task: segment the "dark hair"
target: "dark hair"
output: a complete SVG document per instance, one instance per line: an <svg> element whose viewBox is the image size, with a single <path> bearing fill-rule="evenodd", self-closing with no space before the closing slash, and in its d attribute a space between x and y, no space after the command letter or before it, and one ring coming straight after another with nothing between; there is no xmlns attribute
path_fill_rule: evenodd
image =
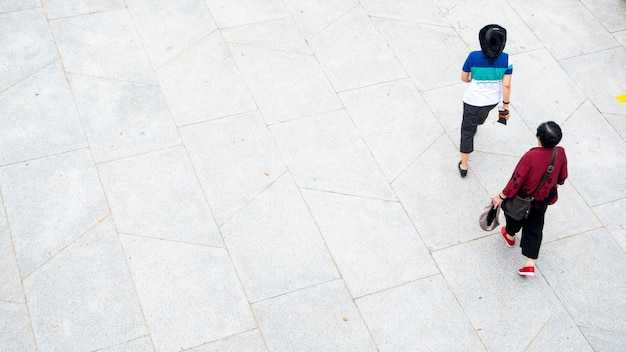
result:
<svg viewBox="0 0 626 352"><path fill-rule="evenodd" d="M493 62L503 51L506 43L507 35L506 29L496 24L489 24L481 29L479 32L479 40L482 52L488 58L490 62Z"/></svg>
<svg viewBox="0 0 626 352"><path fill-rule="evenodd" d="M562 133L561 129L559 125L553 121L549 121L540 124L537 129L537 133L536 135L539 139L543 147L548 148L554 148L560 141L562 137Z"/></svg>

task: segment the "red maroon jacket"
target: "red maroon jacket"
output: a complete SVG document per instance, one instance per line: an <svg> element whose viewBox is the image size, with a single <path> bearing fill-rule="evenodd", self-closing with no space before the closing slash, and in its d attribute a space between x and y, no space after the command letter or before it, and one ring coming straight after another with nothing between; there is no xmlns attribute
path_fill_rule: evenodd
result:
<svg viewBox="0 0 626 352"><path fill-rule="evenodd" d="M534 147L524 154L518 163L510 179L501 194L509 198L519 195L521 197L526 197L532 193L539 184L547 168L550 164L553 152L552 148ZM535 195L535 201L540 202L546 200L551 204L554 204L558 198L556 190L556 184L562 185L568 176L567 165L567 158L563 148L556 146L557 156L554 165L554 171L549 175L544 183Z"/></svg>

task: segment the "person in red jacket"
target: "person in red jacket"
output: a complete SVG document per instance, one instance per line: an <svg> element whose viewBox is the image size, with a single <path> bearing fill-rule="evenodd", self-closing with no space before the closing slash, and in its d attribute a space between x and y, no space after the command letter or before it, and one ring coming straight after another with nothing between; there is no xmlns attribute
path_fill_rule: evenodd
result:
<svg viewBox="0 0 626 352"><path fill-rule="evenodd" d="M531 276L535 274L535 261L538 257L543 235L544 217L548 206L553 204L558 200L557 186L563 184L568 176L567 165L567 159L564 148L557 146L563 136L560 126L552 121L542 123L538 126L536 135L538 140L538 146L531 149L522 156L506 186L499 194L493 197L494 208L500 205L507 198L511 198L516 196L527 197L540 185L542 178L551 162L554 148L557 152L553 167L553 171L537 191L526 219L516 220L505 214L506 226L501 228L501 235L509 247L513 247L515 243L515 234L522 229L521 246L523 255L527 258L524 266L518 270L518 274L525 276Z"/></svg>

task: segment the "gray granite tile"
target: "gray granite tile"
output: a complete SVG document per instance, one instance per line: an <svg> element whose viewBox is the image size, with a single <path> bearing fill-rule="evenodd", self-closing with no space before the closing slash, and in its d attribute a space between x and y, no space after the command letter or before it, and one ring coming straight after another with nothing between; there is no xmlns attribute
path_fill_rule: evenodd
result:
<svg viewBox="0 0 626 352"><path fill-rule="evenodd" d="M452 27L447 26L429 25L404 21L374 18L373 21L376 27L399 61L420 91L446 86L459 82L463 63L468 53L467 47ZM382 65L388 65L387 59Z"/></svg>
<svg viewBox="0 0 626 352"><path fill-rule="evenodd" d="M607 120L620 135L622 139L626 140L626 115L604 114L603 113L604 116Z"/></svg>
<svg viewBox="0 0 626 352"><path fill-rule="evenodd" d="M626 198L613 202L607 203L594 207L593 209L605 227L625 252L626 250L626 220L623 215L626 213Z"/></svg>
<svg viewBox="0 0 626 352"><path fill-rule="evenodd" d="M344 110L333 112L274 125L270 129L299 187L391 200L396 199L384 176Z"/></svg>
<svg viewBox="0 0 626 352"><path fill-rule="evenodd" d="M605 229L599 229L549 243L542 246L541 260L538 265L546 279L578 326L583 326L587 328L626 333L626 318L623 313L626 309L626 281L622 279L620 274L626 270L626 258L623 251Z"/></svg>
<svg viewBox="0 0 626 352"><path fill-rule="evenodd" d="M304 39L291 19L286 18L223 30L223 34L240 69L265 120L269 123L284 121L338 109L342 107L331 85Z"/></svg>
<svg viewBox="0 0 626 352"><path fill-rule="evenodd" d="M430 255L412 225L401 205L397 202L383 201L324 192L302 190L303 194L345 282L348 289L353 297L359 297L438 273Z"/></svg>
<svg viewBox="0 0 626 352"><path fill-rule="evenodd" d="M40 5L38 0L3 0L0 4L0 13L5 13L15 11L25 10L32 9L39 7Z"/></svg>
<svg viewBox="0 0 626 352"><path fill-rule="evenodd" d="M568 313L563 307L559 307L552 317L548 320L543 329L535 339L526 351L530 352L549 351L594 351L594 350Z"/></svg>
<svg viewBox="0 0 626 352"><path fill-rule="evenodd" d="M112 10L123 9L125 5L123 0L42 0L43 6L47 12L47 16L51 19L81 15Z"/></svg>
<svg viewBox="0 0 626 352"><path fill-rule="evenodd" d="M455 8L453 7L459 6L459 3L463 2L463 0L432 0L440 9L444 14L446 14L452 10Z"/></svg>
<svg viewBox="0 0 626 352"><path fill-rule="evenodd" d="M0 165L26 160L76 149L88 146L80 124L74 102L65 77L58 62L54 62L10 88L0 95L0 104L3 108L3 115L2 119L4 127L0 131Z"/></svg>
<svg viewBox="0 0 626 352"><path fill-rule="evenodd" d="M58 56L53 38L51 34L43 11L39 8L29 10L0 14L0 46L2 50L0 57L0 92L56 60Z"/></svg>
<svg viewBox="0 0 626 352"><path fill-rule="evenodd" d="M304 37L291 17L261 22L221 30L222 35L228 44L235 44L288 52L292 53L309 54L313 54Z"/></svg>
<svg viewBox="0 0 626 352"><path fill-rule="evenodd" d="M517 274L517 270L525 261L518 247L508 248L499 233L491 236L433 253L433 257L461 306L476 329L487 350L492 351L525 351L560 304L551 287L539 272L533 277L522 277ZM544 252L540 256L538 263L542 263L548 255Z"/></svg>
<svg viewBox="0 0 626 352"><path fill-rule="evenodd" d="M96 351L94 352L154 352L154 348L152 343L150 337L146 336L116 345Z"/></svg>
<svg viewBox="0 0 626 352"><path fill-rule="evenodd" d="M622 46L626 46L626 30L624 30L617 32L613 33L613 35L616 39Z"/></svg>
<svg viewBox="0 0 626 352"><path fill-rule="evenodd" d="M230 48L249 88L266 122L271 123L280 122L340 109L342 105L336 94L314 56L286 51L230 44Z"/></svg>
<svg viewBox="0 0 626 352"><path fill-rule="evenodd" d="M485 349L475 329L471 324L445 281L440 275L410 283L372 295L357 299L356 303L380 351L411 351L415 350L430 351L484 351Z"/></svg>
<svg viewBox="0 0 626 352"><path fill-rule="evenodd" d="M624 68L624 62L626 62L626 49L624 46L576 57L565 60L559 62L570 77L576 77L576 81L598 110L604 113L611 113L626 116L626 104L620 102L615 98L626 93L626 87L624 83L626 80L626 71ZM603 68L598 71L598 67Z"/></svg>
<svg viewBox="0 0 626 352"><path fill-rule="evenodd" d="M28 310L25 304L21 303L14 303L4 302L0 300L0 331L3 331L0 335L0 347L3 351L36 352L38 351L31 326Z"/></svg>
<svg viewBox="0 0 626 352"><path fill-rule="evenodd" d="M410 0L400 0L391 2L383 0L361 0L360 2L370 17L376 17L400 20L405 21L411 21L426 24L448 26L449 24L444 15L439 9L434 2L430 1L421 2L417 2ZM445 16L449 16L448 12Z"/></svg>
<svg viewBox="0 0 626 352"><path fill-rule="evenodd" d="M33 323L37 344L46 350L91 351L116 344L145 335L146 331L142 315L119 241L116 235L113 222L109 219L99 224L86 234L71 244L26 279L24 284Z"/></svg>
<svg viewBox="0 0 626 352"><path fill-rule="evenodd" d="M207 197L218 225L225 222L282 174L286 168L267 129L258 113L249 113L186 127L180 130L194 166Z"/></svg>
<svg viewBox="0 0 626 352"><path fill-rule="evenodd" d="M226 351L249 352L264 352L268 351L265 345L265 343L258 329L253 330L229 337L188 350L188 352L222 352Z"/></svg>
<svg viewBox="0 0 626 352"><path fill-rule="evenodd" d="M626 143L616 132L591 102L586 102L562 125L563 137L561 144L566 150L568 157L569 180L589 205L594 206L626 197L626 178L622 177L622 171L626 166L626 160L623 156L626 151Z"/></svg>
<svg viewBox="0 0 626 352"><path fill-rule="evenodd" d="M6 217L2 206L0 209L0 268L3 268L0 271L0 301L20 302L24 302L24 297L22 289L21 279L17 265L13 244L7 224ZM2 205L1 198L0 199L0 205Z"/></svg>
<svg viewBox="0 0 626 352"><path fill-rule="evenodd" d="M187 349L201 344L255 328L254 318L226 250L217 248L132 236L120 236L130 268L148 327L157 352Z"/></svg>
<svg viewBox="0 0 626 352"><path fill-rule="evenodd" d="M626 334L622 331L603 330L582 326L580 329L595 351L622 351L626 350Z"/></svg>
<svg viewBox="0 0 626 352"><path fill-rule="evenodd" d="M624 94L623 54L626 32L623 3L615 0L558 0L546 2L471 0L390 1L374 0L184 0L164 6L165 1L119 0L0 0L0 119L6 135L0 134L0 350L14 351L196 351L413 350L436 344L447 328L454 328L441 350L574 350L625 351L622 305L624 257L622 160L626 112L614 97ZM259 239L251 259L271 245L286 252L257 272L292 261L287 250L297 245L288 235L340 233L332 240L353 240L336 250L325 237L330 253L372 243L378 225L388 241L361 255L367 258L387 258L379 253L388 248L399 258L373 259L360 266L375 275L392 272L375 282L369 275L360 281L363 292L394 286L357 298L358 310L350 294L357 276L343 275L342 281L300 289L255 303L262 325L255 321L228 250L205 243L193 227L206 221L205 196L223 230L236 222L238 237ZM485 202L502 187L520 156L535 143L535 125L550 118L562 124L566 136L562 144L570 156L570 178L560 190L560 201L548 211L538 276L525 279L514 273L524 260L517 249L503 247L497 231L484 232L474 224ZM495 112L479 130L468 177L461 181L456 168L464 84L459 81L460 66L469 49L477 48L477 29L494 21L509 29L508 49L514 62L512 118L506 127L495 123ZM132 101L150 106L117 121L106 104L91 115L103 138L114 123L132 123L136 114L154 113L158 129L145 117L140 126L167 136L176 127L163 125L163 115L179 124L195 175L179 142L166 137L147 143L143 136L106 155L89 139L79 124L64 79L75 75L148 84L151 100ZM125 268L129 257L144 289L140 290L152 313L147 324L141 315L139 333L125 336L129 304L112 285L92 294L102 274ZM119 249L89 241L98 263L78 258L86 237L81 237L111 210L116 228L130 232L120 219L137 220L137 236L123 235L134 252L119 259ZM443 262L441 280L438 275L396 286L402 273L415 274L426 255L396 245L417 233L436 254L453 251ZM35 345L30 303L36 295L47 302L45 330L54 342ZM169 200L183 220L150 214L139 220L112 204L113 195L129 200L128 213L164 211ZM63 337L58 334L77 315L85 318L79 326L86 334ZM27 281L53 282L23 295L19 269ZM351 87L340 94L347 111L343 111L328 77ZM273 274L272 280L289 279L306 270L294 264L292 270ZM108 209L93 159L111 173L100 172L112 209ZM604 233L601 237L564 246L588 231ZM410 80L385 78L397 65ZM302 205L301 195L317 194L316 204ZM343 72L324 72L329 62L348 69ZM124 294L138 295L135 286L119 285ZM438 128L446 133L433 143L430 134ZM343 252L332 260L361 259ZM110 98L128 88L94 95ZM326 220L314 223L306 208ZM298 275L303 285L317 273ZM36 96L38 86L54 94ZM169 172L165 176L151 171L157 166ZM117 306L110 315L101 302ZM272 124L276 145L264 123ZM57 51L50 28L60 40ZM328 260L310 259L311 267ZM419 109L422 95L429 108ZM394 211L403 205L404 219ZM166 185L149 194L154 185ZM91 25L78 25L86 17Z"/></svg>
<svg viewBox="0 0 626 352"><path fill-rule="evenodd" d="M158 87L154 86L76 75L70 75L70 83L96 163L147 152L180 144L180 138L171 114Z"/></svg>
<svg viewBox="0 0 626 352"><path fill-rule="evenodd" d="M546 2L530 2L519 0L508 1L519 16L528 26L557 60L603 50L613 47L617 44L613 38L582 2L574 2L566 0L561 0Z"/></svg>
<svg viewBox="0 0 626 352"><path fill-rule="evenodd" d="M413 162L420 154L426 150L443 131L439 123L409 79L349 91L339 94L357 128L360 132L386 177L389 182L393 180Z"/></svg>
<svg viewBox="0 0 626 352"><path fill-rule="evenodd" d="M535 50L543 48L543 44L539 41L533 32L519 16L516 11L512 8L508 2L499 2L488 0L475 0L471 1L455 1L453 6L443 9L446 18L459 34L471 50L481 50L478 35L481 28L488 24L495 23L499 24L507 29L507 40L505 51L510 54L515 54L531 50ZM484 11L487 7L490 11ZM460 66L456 65L461 69L462 61Z"/></svg>
<svg viewBox="0 0 626 352"><path fill-rule="evenodd" d="M50 21L50 26L54 35L58 49L66 71L73 73L134 82L150 84L156 83L155 76L132 21L126 9L122 9Z"/></svg>
<svg viewBox="0 0 626 352"><path fill-rule="evenodd" d="M585 96L571 77L575 77L564 71L558 62L554 60L550 52L543 50L539 50L513 56L512 60L514 65L511 88L511 103L516 113L512 118L519 116L523 118L534 137L537 126L542 122L551 120L560 124L570 117L585 100Z"/></svg>
<svg viewBox="0 0 626 352"><path fill-rule="evenodd" d="M479 228L477 220L489 197L479 183L476 177L470 172L466 178L460 177L457 167L459 158L457 152L447 137L442 136L425 152L399 177L393 183L393 188L423 240L429 250L440 249L477 238L483 236L484 232Z"/></svg>
<svg viewBox="0 0 626 352"><path fill-rule="evenodd" d="M490 199L505 187L512 174L515 167L520 160L520 156L513 156L476 151L470 155L470 173L479 180L480 185L487 191L483 200L484 205L488 204ZM475 209L480 212L482 209ZM504 147L505 144L500 144Z"/></svg>
<svg viewBox="0 0 626 352"><path fill-rule="evenodd" d="M291 15L297 23L300 30L308 40L316 34L330 25L351 10L354 6L359 3L355 0L344 0L340 1L332 0L319 0L314 2L306 0L285 0L284 2Z"/></svg>
<svg viewBox="0 0 626 352"><path fill-rule="evenodd" d="M172 2L166 1L134 0L127 0L126 4L148 56L156 69L173 58L216 29L216 26L203 0L184 0Z"/></svg>
<svg viewBox="0 0 626 352"><path fill-rule="evenodd" d="M169 105L173 112L178 125L184 125L255 110L256 106L234 62L230 53L219 32L213 32L185 52L158 69L157 74L164 94Z"/></svg>
<svg viewBox="0 0 626 352"><path fill-rule="evenodd" d="M225 242L236 270L250 301L255 302L328 281L339 277L337 270L321 236L307 208L289 174L285 174L220 228Z"/></svg>
<svg viewBox="0 0 626 352"><path fill-rule="evenodd" d="M0 185L6 209L7 217L13 239L15 251L22 276L26 276L94 225L109 213L95 167L87 150L79 150L55 156L0 168Z"/></svg>
<svg viewBox="0 0 626 352"><path fill-rule="evenodd" d="M179 147L142 155L99 165L98 168L118 230L122 233L133 234L192 243L223 247L223 242L192 166L183 148Z"/></svg>
<svg viewBox="0 0 626 352"><path fill-rule="evenodd" d="M205 0L219 28L225 28L270 20L289 16L288 12L281 0L257 0L253 1L245 0Z"/></svg>
<svg viewBox="0 0 626 352"><path fill-rule="evenodd" d="M609 32L613 32L626 29L626 23L624 20L626 17L626 4L622 1L600 0L581 0L581 2L598 20Z"/></svg>
<svg viewBox="0 0 626 352"><path fill-rule="evenodd" d="M546 243L572 235L598 228L602 225L599 221L597 217L589 207L587 203L570 182L566 182L566 184L557 188L559 199L554 205L548 207L545 218L543 243Z"/></svg>
<svg viewBox="0 0 626 352"><path fill-rule="evenodd" d="M253 307L260 330L264 337L270 351L294 351L303 349L311 351L378 351L353 301L340 280L330 282L254 304Z"/></svg>
<svg viewBox="0 0 626 352"><path fill-rule="evenodd" d="M355 6L352 10L311 38L308 42L334 87L338 92L406 77L406 74L389 48L372 23L370 19L361 6Z"/></svg>
<svg viewBox="0 0 626 352"><path fill-rule="evenodd" d="M464 93L467 88L467 83L460 81L461 66L457 72L459 76L457 77L456 84L452 84L447 86L420 92L422 97L430 108L435 117L437 118L448 134L452 136L456 133L456 141L460 135L460 130L463 108L463 103L462 99Z"/></svg>

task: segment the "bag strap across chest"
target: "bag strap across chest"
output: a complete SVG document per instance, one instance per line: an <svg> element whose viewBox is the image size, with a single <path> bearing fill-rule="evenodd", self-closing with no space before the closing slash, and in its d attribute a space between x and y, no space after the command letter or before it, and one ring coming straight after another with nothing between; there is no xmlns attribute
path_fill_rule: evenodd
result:
<svg viewBox="0 0 626 352"><path fill-rule="evenodd" d="M551 161L539 184L529 197L534 200L535 195L541 187L546 180L549 174L553 172L554 168L554 164L556 159L557 153L557 149L558 148L554 147Z"/></svg>

